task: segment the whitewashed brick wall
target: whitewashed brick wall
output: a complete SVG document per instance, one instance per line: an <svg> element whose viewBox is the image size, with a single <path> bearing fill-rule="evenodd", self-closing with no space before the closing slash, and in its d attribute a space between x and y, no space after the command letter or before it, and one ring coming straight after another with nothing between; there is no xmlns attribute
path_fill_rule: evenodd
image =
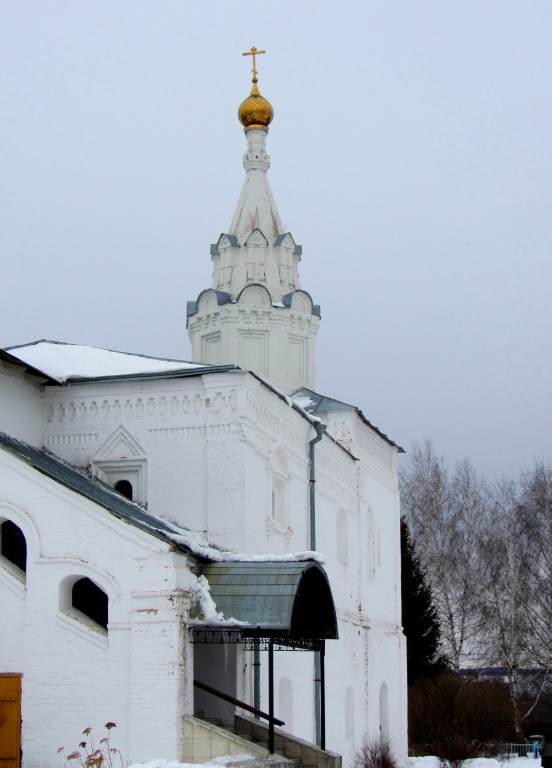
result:
<svg viewBox="0 0 552 768"><path fill-rule="evenodd" d="M105 735L103 725L110 720L118 724L112 733L113 744L121 749L126 760L149 760L162 754L170 760L182 757L181 717L191 708L189 654L183 652L184 640L181 622L188 614L189 590L183 589L182 572L188 572L185 556L172 553L167 544L115 518L104 510L64 488L0 450L0 517L11 519L25 533L28 549L26 580L23 584L3 558L0 562L0 602L3 611L0 626L0 671L22 673L22 736L24 768L48 768L60 765L59 746L71 751L79 745L84 727L92 726L97 740ZM68 576L85 576L96 582L109 596L109 625L106 633L60 608L60 589Z"/></svg>
<svg viewBox="0 0 552 768"><path fill-rule="evenodd" d="M67 714L56 736L57 746L72 744L84 726L114 719L120 727L115 733L133 761L178 755L182 730L176 725L184 711L191 712L191 653L177 618L185 612L186 568L180 570L166 546L116 520L75 495L30 477L14 484L14 467L5 485L30 521L41 510L40 538L32 552L42 553L30 568L25 598L4 584L16 638L25 637L25 663L45 691L39 648L47 648L60 672L52 691L68 690ZM39 398L42 402L44 444L74 465L91 466L121 427L130 438L110 457L115 461L142 456L148 509L208 536L213 543L236 552L283 553L310 549L308 464L309 442L316 434L310 422L251 374L238 371L190 378L47 387L42 395L27 385L24 393L32 418L23 415L19 433L39 445L41 439L33 428ZM342 445L328 434L315 446L317 549L323 553L338 615L340 641L327 643L328 748L345 755L345 765L366 732L380 733L380 686L387 685L390 738L398 755L406 756L406 704L404 640L400 630L399 504L394 450L353 412L330 418L330 428ZM59 618L55 585L77 567L86 567L112 596L109 642L94 642ZM281 653L276 661L277 690L293 689L293 730L299 737L314 740L312 655ZM276 470L285 482L285 524L275 524L272 515L272 479ZM48 696L41 694L33 705L25 696L27 724L40 717ZM26 729L24 736L27 754L38 754L40 737ZM252 696L251 664L243 667L238 687ZM150 754L149 725L159 722L156 734L163 753ZM94 723L81 723L77 700L85 701ZM340 711L353 709L354 739ZM346 541L339 541L338 520L346 520ZM17 654L18 648L10 639L2 652ZM0 388L5 403L11 388ZM14 616L23 604L24 618ZM40 572L40 586L31 588ZM34 632L34 621L43 628Z"/></svg>

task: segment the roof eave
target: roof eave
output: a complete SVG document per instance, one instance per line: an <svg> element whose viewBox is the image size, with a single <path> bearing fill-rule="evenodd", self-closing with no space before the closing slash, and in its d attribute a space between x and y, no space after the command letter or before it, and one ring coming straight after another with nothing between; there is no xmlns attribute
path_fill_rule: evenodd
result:
<svg viewBox="0 0 552 768"><path fill-rule="evenodd" d="M39 369L32 366L3 349L0 349L0 360L17 367L21 369L25 372L41 380L40 383L45 383L53 385L60 385L58 381Z"/></svg>
<svg viewBox="0 0 552 768"><path fill-rule="evenodd" d="M133 374L110 375L99 377L68 377L65 381L61 382L63 386L72 385L99 383L103 383L151 380L157 380L181 378L187 378L209 374L224 373L233 370L240 370L236 365L222 365L220 366L208 366L171 371Z"/></svg>
<svg viewBox="0 0 552 768"><path fill-rule="evenodd" d="M249 373L268 389L274 393L294 410L302 417L308 421L314 429L314 424L321 421L319 417L311 415L310 413L294 402L291 396L287 396L260 376L252 371L249 371ZM337 446L346 453L349 457L355 461L359 461L359 458L354 455L350 450L341 443L329 432L323 433Z"/></svg>

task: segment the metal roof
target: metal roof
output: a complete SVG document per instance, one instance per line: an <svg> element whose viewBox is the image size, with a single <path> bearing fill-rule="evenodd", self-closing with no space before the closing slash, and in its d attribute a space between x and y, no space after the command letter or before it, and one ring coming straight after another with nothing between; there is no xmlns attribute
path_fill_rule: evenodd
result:
<svg viewBox="0 0 552 768"><path fill-rule="evenodd" d="M324 639L337 639L338 635L334 603L326 573L317 561L228 561L205 563L200 572L207 578L216 607L227 619L232 618L242 622L241 631L244 636L271 636L293 640ZM193 551L183 543L175 543L173 536L182 534L184 529L175 527L132 502L98 479L90 476L86 472L63 461L45 449L39 449L0 431L0 448L49 478L102 507L116 517L181 550Z"/></svg>
<svg viewBox="0 0 552 768"><path fill-rule="evenodd" d="M202 571L210 586L210 592L218 611L222 612L226 620L233 619L249 625L245 631L249 634L273 635L302 638L338 639L337 621L333 599L327 576L321 565L315 561L300 561L282 562L217 562L204 565Z"/></svg>
<svg viewBox="0 0 552 768"><path fill-rule="evenodd" d="M174 527L159 518L152 515L139 505L127 499L112 488L98 479L87 474L82 470L63 461L45 449L39 449L0 432L0 447L46 476L99 505L118 518L174 545L171 535L182 534L182 530Z"/></svg>
<svg viewBox="0 0 552 768"><path fill-rule="evenodd" d="M31 374L42 380L42 381L46 380L51 383L57 383L54 379L38 369L26 363L17 357L11 354L6 349L0 349L0 360L23 369L23 372Z"/></svg>
<svg viewBox="0 0 552 768"><path fill-rule="evenodd" d="M43 339L26 344L8 347L0 351L0 359L19 365L31 373L42 376L50 384L64 385L94 382L128 381L192 377L212 373L219 373L238 369L234 364L212 365L168 358L160 358L142 354L123 352ZM109 356L109 362L98 359L95 355ZM65 373L61 374L59 368L60 364ZM83 368L93 372L83 372ZM36 350L42 353L37 357Z"/></svg>
<svg viewBox="0 0 552 768"><path fill-rule="evenodd" d="M398 453L404 453L404 449L392 440L384 433L369 421L358 407L340 401L317 393L305 387L294 392L291 396L292 400L300 398L308 398L311 402L300 406L309 414L343 411L353 412L357 414L365 424L373 430L390 445L397 448Z"/></svg>

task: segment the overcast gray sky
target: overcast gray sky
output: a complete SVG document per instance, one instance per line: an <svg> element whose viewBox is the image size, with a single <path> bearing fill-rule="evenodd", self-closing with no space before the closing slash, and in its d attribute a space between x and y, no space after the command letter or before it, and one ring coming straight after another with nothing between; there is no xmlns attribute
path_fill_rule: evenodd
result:
<svg viewBox="0 0 552 768"><path fill-rule="evenodd" d="M245 139L235 111L250 89L250 60L240 55L254 45L268 52L258 59L260 90L276 110L267 143L272 162L270 181L283 222L303 248L301 284L322 307L317 360L317 391L358 405L373 423L403 446L429 435L451 463L466 454L488 476L514 475L538 458L552 459L551 356L552 286L552 2L548 0L369 0L261 2L146 0L0 0L0 255L1 259L0 346L45 338L189 360L191 353L185 327L185 306L212 280L209 247L229 225L242 183Z"/></svg>

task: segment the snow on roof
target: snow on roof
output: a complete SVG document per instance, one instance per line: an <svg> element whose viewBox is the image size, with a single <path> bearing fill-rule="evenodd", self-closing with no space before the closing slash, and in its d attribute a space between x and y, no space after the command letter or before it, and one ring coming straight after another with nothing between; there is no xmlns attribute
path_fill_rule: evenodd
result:
<svg viewBox="0 0 552 768"><path fill-rule="evenodd" d="M326 560L320 552L310 551L282 554L264 553L266 554L236 553L222 550L211 544L203 534L185 528L127 498L98 478L91 475L83 469L73 465L44 448L40 449L0 431L0 450L6 450L38 471L106 509L111 513L153 535L179 547L204 560L215 562L295 562L313 560L323 564Z"/></svg>
<svg viewBox="0 0 552 768"><path fill-rule="evenodd" d="M404 449L396 443L367 419L361 410L357 407L331 397L325 396L315 392L306 387L302 387L290 396L295 405L300 407L312 417L314 413L328 413L340 411L350 412L357 414L364 423L390 445L396 448L398 453L404 453Z"/></svg>
<svg viewBox="0 0 552 768"><path fill-rule="evenodd" d="M197 556L213 562L299 562L312 560L324 564L326 560L325 556L317 551L305 551L281 554L267 553L262 554L242 553L236 553L213 547L201 533L185 529L181 529L179 533L168 532L166 537L176 544L184 547L192 553ZM176 529L176 524L171 525Z"/></svg>
<svg viewBox="0 0 552 768"><path fill-rule="evenodd" d="M133 375L164 373L204 368L209 366L180 360L165 359L98 348L46 340L40 340L30 344L5 348L11 355L27 365L31 366L52 379L62 383L72 379L92 379Z"/></svg>
<svg viewBox="0 0 552 768"><path fill-rule="evenodd" d="M301 396L293 395L292 399L294 403L304 410L308 411L309 407L310 408L314 409L316 405L315 401L311 397L307 396Z"/></svg>

